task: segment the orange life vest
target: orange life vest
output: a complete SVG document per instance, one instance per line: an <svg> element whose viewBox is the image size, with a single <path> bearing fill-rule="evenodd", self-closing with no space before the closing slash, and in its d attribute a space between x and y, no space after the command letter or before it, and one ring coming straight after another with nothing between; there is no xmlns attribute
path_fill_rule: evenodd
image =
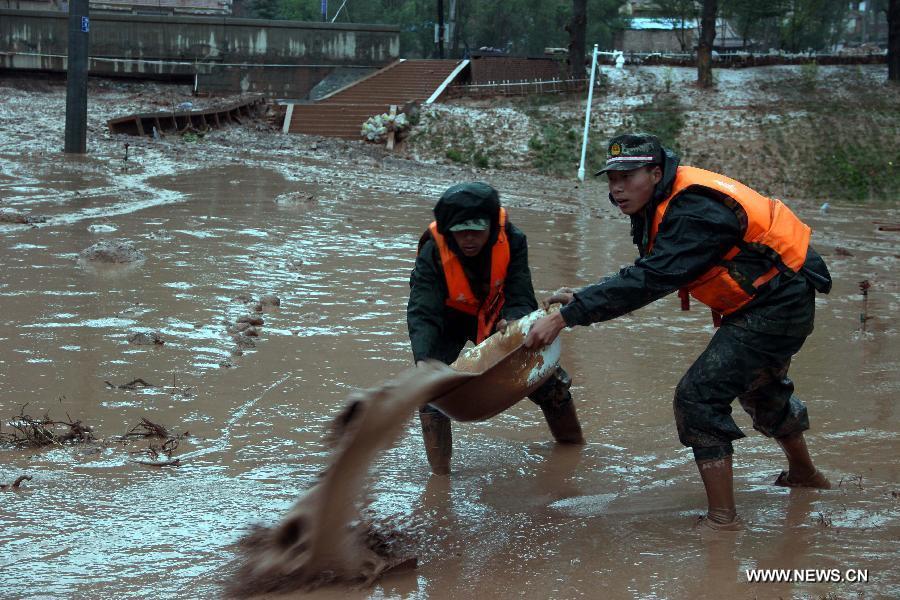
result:
<svg viewBox="0 0 900 600"><path fill-rule="evenodd" d="M716 173L693 167L683 166L678 168L671 192L657 207L651 226L648 248L650 252L661 223L671 200L689 188L698 187L710 189L731 199L742 207L747 217L747 227L742 241L727 252L720 263L707 271L685 287L690 295L711 308L715 318L735 312L751 301L760 288L780 272L798 273L805 262L812 230L805 224L780 200L768 198L737 181ZM751 282L742 279L730 261L742 250L760 253L768 258L774 264L768 271Z"/></svg>
<svg viewBox="0 0 900 600"><path fill-rule="evenodd" d="M474 294L457 255L451 250L444 236L438 232L436 222L432 222L429 226L430 233L439 251L443 270L448 289L448 296L444 303L449 307L477 317L477 344L492 335L494 326L499 319L500 311L504 303L504 285L510 260L510 249L505 229L506 221L506 211L501 207L499 218L499 231L497 239L492 248L491 260L490 287L487 297L481 302Z"/></svg>

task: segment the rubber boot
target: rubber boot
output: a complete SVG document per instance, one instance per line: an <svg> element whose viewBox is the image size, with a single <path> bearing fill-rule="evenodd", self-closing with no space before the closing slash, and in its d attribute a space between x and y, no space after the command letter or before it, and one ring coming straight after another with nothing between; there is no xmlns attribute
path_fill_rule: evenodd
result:
<svg viewBox="0 0 900 600"><path fill-rule="evenodd" d="M424 444L428 461L433 473L437 475L448 475L450 471L450 461L452 453L452 436L450 419L441 413L427 411L429 412L419 412Z"/></svg>
<svg viewBox="0 0 900 600"><path fill-rule="evenodd" d="M580 424L576 412L574 402L569 395L568 400L562 403L552 402L544 402L540 406L554 439L560 444L584 444L585 442Z"/></svg>
<svg viewBox="0 0 900 600"><path fill-rule="evenodd" d="M743 523L737 515L734 498L733 483L732 456L728 456L718 459L696 461L706 491L708 503L708 511L705 517L701 517L701 522L711 529L731 531L743 529Z"/></svg>
<svg viewBox="0 0 900 600"><path fill-rule="evenodd" d="M830 489L831 485L827 478L816 469L809 454L804 435L802 432L776 439L783 450L788 460L789 470L781 473L773 484L788 487L804 487L822 489Z"/></svg>

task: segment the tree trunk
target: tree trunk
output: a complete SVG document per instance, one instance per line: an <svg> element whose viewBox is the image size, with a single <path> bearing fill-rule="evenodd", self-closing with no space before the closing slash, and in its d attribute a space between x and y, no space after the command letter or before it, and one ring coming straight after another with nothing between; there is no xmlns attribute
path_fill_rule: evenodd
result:
<svg viewBox="0 0 900 600"><path fill-rule="evenodd" d="M586 25L587 20L586 11L587 0L573 0L573 8L572 17L565 29L568 31L570 38L568 49L568 53L570 66L570 73L573 79L582 79L585 77Z"/></svg>
<svg viewBox="0 0 900 600"><path fill-rule="evenodd" d="M889 0L888 15L888 77L890 81L900 82L900 0Z"/></svg>
<svg viewBox="0 0 900 600"><path fill-rule="evenodd" d="M703 88L709 88L713 86L712 67L712 54L713 44L716 34L716 28L717 0L703 0L700 35L697 57L698 85Z"/></svg>
<svg viewBox="0 0 900 600"><path fill-rule="evenodd" d="M438 33L437 38L437 52L439 60L444 58L444 33L445 35L444 26L444 7L443 0L437 0L437 9L438 13L437 18Z"/></svg>

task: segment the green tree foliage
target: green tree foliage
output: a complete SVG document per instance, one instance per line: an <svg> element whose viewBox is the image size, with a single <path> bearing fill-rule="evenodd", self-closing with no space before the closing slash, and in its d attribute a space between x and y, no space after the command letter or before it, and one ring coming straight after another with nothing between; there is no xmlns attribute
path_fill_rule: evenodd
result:
<svg viewBox="0 0 900 600"><path fill-rule="evenodd" d="M846 0L789 0L787 16L783 23L781 32L782 48L791 52L828 49L841 39L848 8Z"/></svg>
<svg viewBox="0 0 900 600"><path fill-rule="evenodd" d="M848 12L848 2L844 0L768 0L764 2L757 0L719 0L719 16L728 20L747 45L751 46L754 41L761 49L778 48L792 52L828 49L842 39L846 32L844 28ZM696 0L654 0L650 7L655 16L670 18L691 26L699 16L699 7L704 3ZM875 0L875 10L882 10L882 5L888 0ZM687 36L682 35L682 47L686 50Z"/></svg>
<svg viewBox="0 0 900 600"><path fill-rule="evenodd" d="M763 49L780 47L780 36L782 20L788 15L791 0L770 0L763 2L756 0L723 0L720 14L729 20L736 33L740 35L743 40L745 46L750 46L752 41Z"/></svg>
<svg viewBox="0 0 900 600"><path fill-rule="evenodd" d="M521 55L539 55L548 47L566 47L569 41L565 26L571 16L572 0L456 0L456 33L447 41L451 49L457 39L457 54L487 46ZM401 27L401 51L403 55L430 57L435 54L434 28L437 18L436 0L349 0L337 21L344 22L396 24ZM587 0L587 41L589 49L596 42L604 49L611 47L613 30L620 22L618 10L625 0ZM321 21L320 0L254 0L254 17ZM340 7L343 0L329 0L329 20ZM449 22L449 0L444 0L445 21Z"/></svg>

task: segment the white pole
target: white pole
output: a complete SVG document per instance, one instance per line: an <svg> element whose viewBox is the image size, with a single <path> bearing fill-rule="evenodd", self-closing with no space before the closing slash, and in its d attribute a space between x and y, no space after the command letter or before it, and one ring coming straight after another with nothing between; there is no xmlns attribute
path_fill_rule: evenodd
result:
<svg viewBox="0 0 900 600"><path fill-rule="evenodd" d="M585 174L585 164L589 130L590 119L592 100L597 62L598 52L598 46L596 43L593 48L593 54L588 97L587 101L583 139L580 164L578 171L578 179L584 182Z"/></svg>

